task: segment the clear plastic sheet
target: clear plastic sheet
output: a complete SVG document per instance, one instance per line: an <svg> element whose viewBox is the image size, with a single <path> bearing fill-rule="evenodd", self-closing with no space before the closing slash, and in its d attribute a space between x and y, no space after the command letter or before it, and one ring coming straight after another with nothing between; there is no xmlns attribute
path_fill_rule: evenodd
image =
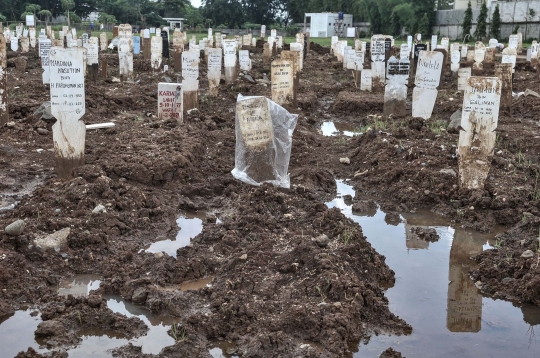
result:
<svg viewBox="0 0 540 358"><path fill-rule="evenodd" d="M235 168L231 172L235 178L249 184L258 186L265 182L285 188L290 188L290 177L288 173L288 169L292 145L292 135L297 123L298 115L290 113L279 105L265 97L253 96L243 96L239 94L237 99L236 118L235 122L236 134Z"/></svg>

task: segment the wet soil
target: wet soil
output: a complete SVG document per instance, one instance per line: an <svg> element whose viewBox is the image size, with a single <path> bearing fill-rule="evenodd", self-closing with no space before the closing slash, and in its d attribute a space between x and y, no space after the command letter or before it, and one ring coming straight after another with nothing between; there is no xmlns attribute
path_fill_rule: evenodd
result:
<svg viewBox="0 0 540 358"><path fill-rule="evenodd" d="M10 123L0 129L0 229L21 218L27 225L19 237L0 232L0 322L28 309L39 313L55 337L27 345L19 357L59 356L80 345L89 329L97 329L127 340L146 334L149 325L137 317L130 317L111 311L105 295L117 295L156 314L175 317L167 332L174 342L155 355L211 357L216 342L233 342L225 354L246 357L349 357L367 337L375 333L410 334L414 328L391 312L384 291L395 283L395 274L367 240L360 225L335 208L329 210L324 203L336 195L336 178L351 178L357 194L352 204L359 212L377 210L376 201L394 221L397 213L429 209L464 227L488 233L498 224L510 227L494 250L477 255L478 269L472 273L484 293L540 305L538 253L540 147L535 144L540 134L534 115L540 99L529 95L516 100L512 113L501 113L493 165L483 190L468 191L457 187L456 135L445 130L452 113L461 107L462 98L451 76L443 78L432 120L382 118L383 93L358 93L351 76L326 50L312 45L312 52L306 58L298 92L299 120L294 134L290 168L292 189L248 186L233 179L235 140L234 113L237 94L271 96L267 83L252 84L240 79L228 86L221 84L217 98L209 96L205 65L201 66L200 108L185 115L183 124L157 118L157 82L177 79L178 74L153 72L135 55L135 83L116 82L118 60L115 54L99 55L109 63L109 79L86 83L86 125L113 121L116 127L87 131L84 165L75 170L73 180L58 180L55 171L51 128L54 121L33 112L50 98L48 88L42 84L39 59L35 53L24 54L28 61L25 74L7 64ZM201 220L202 232L170 250L148 250L154 242L175 241L180 233L177 221L185 211L207 213ZM86 297L59 295L59 283L78 274L96 274L101 278L100 289ZM34 240L69 226L67 244L58 251L45 251L33 244ZM515 71L514 91L540 90L535 75L522 66ZM145 356L144 347L126 344L113 348L116 356L132 357ZM270 71L259 53L254 53L252 76L257 80ZM324 122L333 122L342 135L326 136L320 129ZM208 278L212 280L188 290L182 290L188 283ZM434 233L420 229L421 236L436 241ZM533 250L533 258L520 258L522 251ZM339 162L344 157L351 159L349 165ZM21 55L9 52L10 60ZM92 211L101 204L105 210Z"/></svg>

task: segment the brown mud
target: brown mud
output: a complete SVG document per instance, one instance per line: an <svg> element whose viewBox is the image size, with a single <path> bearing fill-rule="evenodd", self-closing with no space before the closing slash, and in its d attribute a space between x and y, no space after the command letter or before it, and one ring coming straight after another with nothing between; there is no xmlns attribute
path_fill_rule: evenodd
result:
<svg viewBox="0 0 540 358"><path fill-rule="evenodd" d="M456 147L458 135L445 131L452 113L461 107L462 97L450 76L443 78L432 120L383 118L383 93L358 93L352 77L325 48L313 44L300 77L298 93L298 125L294 133L290 166L291 190L252 186L235 181L229 172L234 168L235 134L235 106L237 94L270 96L270 86L263 81L253 84L239 79L228 85L220 84L217 97L209 96L205 64L201 65L199 109L184 115L184 123L157 119L157 82L178 79L178 74L153 72L141 56L134 56L135 82L116 82L118 61L116 54L99 55L108 62L108 79L86 82L86 113L81 119L87 124L114 122L116 127L86 131L85 165L73 170L74 179L60 180L56 176L51 128L55 121L34 113L41 104L49 100L49 90L42 83L38 56L33 52L26 54L28 72L18 73L13 60L21 55L8 52L8 86L10 122L0 129L0 204L16 204L14 209L0 211L0 229L21 218L27 225L19 237L0 233L0 322L19 310L31 308L39 312L55 336L48 348L58 353L78 344L81 332L90 327L112 330L128 338L145 334L144 322L111 312L102 296L113 293L156 313L174 316L180 323L168 332L177 342L161 351L160 356L207 356L214 340L235 342L229 352L244 357L349 357L360 341L375 333L409 334L412 327L391 313L383 291L395 282L395 274L366 240L361 227L335 209L328 209L323 203L336 194L335 178L351 178L357 192L354 204L359 211L373 209L374 199L388 212L405 212L428 208L467 227L486 232L498 224L514 227L502 235L499 248L478 255L479 269L472 274L487 294L540 305L540 287L538 261L538 228L540 224L540 144L540 129L535 121L540 99L530 96L515 99L512 114L501 113L493 164L484 189L471 191L458 188ZM176 220L181 210L208 212L202 233L177 252L177 259L166 254L139 252L154 242L175 237L178 230ZM82 273L102 275L101 289L87 298L59 297L58 284L65 279ZM65 227L72 228L66 245L58 251L44 251L32 242ZM323 136L319 130L322 123L334 119L359 131L358 137ZM540 83L529 79L535 74L518 65L514 80L514 91L540 90ZM261 79L269 71L260 51L253 55L252 78ZM116 356L135 357L145 355L138 346L128 345L115 350ZM182 291L182 284L211 277L211 281L199 289ZM534 256L525 260L519 256L529 248ZM19 357L39 357L31 348ZM432 233L420 230L416 234L436 240ZM400 356L389 349L384 356ZM351 159L349 165L339 162L344 157Z"/></svg>

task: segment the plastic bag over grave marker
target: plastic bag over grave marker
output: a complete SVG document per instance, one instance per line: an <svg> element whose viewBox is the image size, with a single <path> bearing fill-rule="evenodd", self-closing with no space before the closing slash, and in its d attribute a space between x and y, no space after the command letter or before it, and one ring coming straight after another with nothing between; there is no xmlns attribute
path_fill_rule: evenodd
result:
<svg viewBox="0 0 540 358"><path fill-rule="evenodd" d="M235 167L231 173L237 179L249 184L258 186L265 182L286 188L290 188L290 177L288 173L288 169L292 145L292 135L297 123L298 115L290 113L282 107L265 97L253 96L244 97L239 93L237 101L235 125L236 135Z"/></svg>

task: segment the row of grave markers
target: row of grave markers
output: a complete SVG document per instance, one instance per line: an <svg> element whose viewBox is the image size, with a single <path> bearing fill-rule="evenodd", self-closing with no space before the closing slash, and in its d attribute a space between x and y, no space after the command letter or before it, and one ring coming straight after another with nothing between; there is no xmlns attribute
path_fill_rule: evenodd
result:
<svg viewBox="0 0 540 358"><path fill-rule="evenodd" d="M79 120L85 114L84 77L88 57L86 47L65 48L61 47L49 47L48 60L51 88L51 111L58 121L53 127L58 173L60 177L69 176L72 168L84 162L84 148L85 126ZM497 78L469 77L465 90L462 123L464 130L460 135L459 149L460 157L460 176L463 186L481 187L489 169L489 156L493 153L494 136L482 134L481 150L471 151L474 141L478 141L479 129L496 128L501 92L501 80ZM161 115L181 120L183 106L196 108L197 102L200 52L194 46L193 51L182 52L182 84L158 84L158 113L161 107ZM437 96L437 91L444 62L443 52L419 51L413 95L413 116L429 119ZM381 66L376 66L375 73L386 68L385 111L392 114L404 110L410 67L410 58L397 59L393 56L388 59L388 67L381 58L386 38L382 37L372 41L371 54ZM303 64L303 34L298 34L296 43L291 44L291 51L282 51L280 60L272 62L272 99L281 104L291 104L295 95L295 82ZM119 27L118 46L120 63L128 63L132 56L133 44L130 25ZM222 40L225 73L233 71L231 78L235 78L238 40ZM353 60L349 62L350 50L340 45L333 48L344 63L344 67L350 69L351 63L356 72L360 66L359 55L355 52ZM221 71L221 48L208 50L209 73ZM4 47L0 60L5 59L5 39L1 39ZM386 111L386 101L396 103ZM422 99L422 106L414 106Z"/></svg>
<svg viewBox="0 0 540 358"><path fill-rule="evenodd" d="M516 56L521 46L519 35L511 36L509 46L502 51L501 63L495 63L495 51L500 45L496 39L491 39L487 49L482 42L477 42L473 48L455 43L450 45L448 38L443 38L439 46L437 37L433 35L431 44L422 44L420 35L415 35L414 51L412 45L413 37L409 36L408 41L399 48L399 58L388 53L393 46L392 36L374 35L369 44L356 39L354 48L336 38L332 38L332 52L348 71L352 69L356 85L360 77L360 91L370 91L384 88L384 107L383 112L384 116L402 117L406 116L406 104L408 84L411 71L411 56L415 65L414 86L412 96L412 116L429 120L433 111L443 70L448 66L450 71L458 76L458 87L464 94L458 150L459 160L460 186L468 188L482 188L489 171L495 143L495 134L500 108L508 108L511 104L512 75L516 61ZM371 68L363 70L366 51L371 53ZM495 77L482 77L482 72L488 68L494 68ZM531 58L538 58L538 43L533 43L531 50ZM449 66L447 59L449 46L451 61ZM430 46L436 50L429 51Z"/></svg>

